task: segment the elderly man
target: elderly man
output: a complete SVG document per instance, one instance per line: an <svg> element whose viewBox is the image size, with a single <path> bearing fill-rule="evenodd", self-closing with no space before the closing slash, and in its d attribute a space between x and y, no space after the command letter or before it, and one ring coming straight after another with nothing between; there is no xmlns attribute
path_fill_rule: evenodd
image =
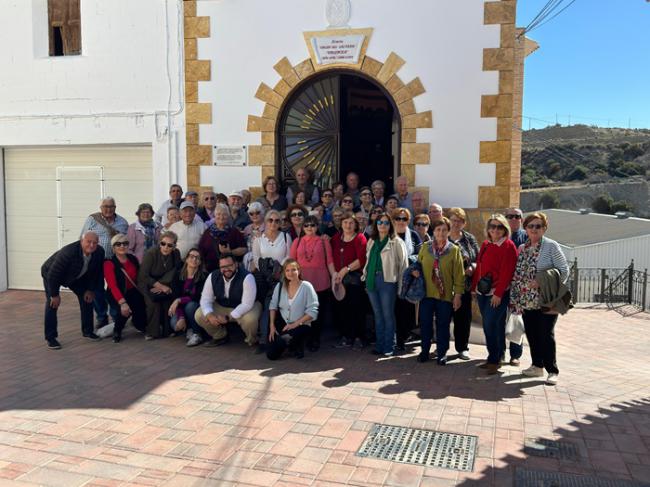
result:
<svg viewBox="0 0 650 487"><path fill-rule="evenodd" d="M243 207L243 198L240 192L236 191L232 191L228 197L228 202L230 210L230 214L232 221L232 225L240 230L242 230L252 222Z"/></svg>
<svg viewBox="0 0 650 487"><path fill-rule="evenodd" d="M412 195L411 204L412 202L412 211L413 217L420 214L427 213L426 206L426 202L423 194L419 191L415 191Z"/></svg>
<svg viewBox="0 0 650 487"><path fill-rule="evenodd" d="M355 207L360 205L359 184L359 178L358 174L354 172L349 172L346 177L346 182L345 193L352 195L354 200L354 205Z"/></svg>
<svg viewBox="0 0 650 487"><path fill-rule="evenodd" d="M414 210L413 206L412 195L408 193L408 178L402 175L396 178L395 183L395 187L396 191L395 195L398 199L400 207L407 208L411 213L414 217Z"/></svg>
<svg viewBox="0 0 650 487"><path fill-rule="evenodd" d="M104 250L105 258L110 259L113 255L113 251L110 242L113 236L119 233L126 234L128 230L128 221L116 213L116 204L113 197L107 196L101 200L100 205L99 212L91 214L86 220L81 232L82 235L87 232L92 231L98 236L99 244ZM104 283L102 280L99 287L94 290L95 294L94 306L97 319L97 324L98 328L105 326L108 322L108 304L105 297ZM117 316L119 310L111 308L110 312L112 316Z"/></svg>
<svg viewBox="0 0 650 487"><path fill-rule="evenodd" d="M167 222L167 208L171 206L179 207L183 200L183 190L181 186L177 184L173 184L170 186L169 193L170 199L165 201L160 207L156 213L154 218L157 222L162 224L164 226Z"/></svg>
<svg viewBox="0 0 650 487"><path fill-rule="evenodd" d="M100 240L95 232L89 231L83 234L80 240L69 244L63 247L48 258L41 268L46 298L46 302L44 322L45 338L48 348L54 350L62 348L57 339L58 335L57 311L61 303L60 290L62 286L69 288L77 297L80 309L82 334L85 338L95 341L100 339L93 331L93 309L92 305L96 290L103 285L103 273L104 251L98 244Z"/></svg>
<svg viewBox="0 0 650 487"><path fill-rule="evenodd" d="M371 185L371 189L373 196L373 205L378 206L384 206L385 202L384 193L385 195L385 183L380 180L375 180Z"/></svg>
<svg viewBox="0 0 650 487"><path fill-rule="evenodd" d="M240 191L242 198L242 209L247 212L252 198L252 193L247 189L243 189Z"/></svg>
<svg viewBox="0 0 650 487"><path fill-rule="evenodd" d="M299 168L295 174L296 182L287 189L286 197L290 205L293 203L293 196L299 191L305 191L305 199L308 204L312 206L319 202L320 198L318 188L309 182L310 176L311 176L307 169L303 168Z"/></svg>
<svg viewBox="0 0 650 487"><path fill-rule="evenodd" d="M198 244L206 228L205 223L199 218L195 218L195 209L193 205L190 201L185 201L180 206L181 221L177 222L170 226L169 230L175 233L178 237L176 245L182 259L184 259L191 248L198 248Z"/></svg>
<svg viewBox="0 0 650 487"><path fill-rule="evenodd" d="M217 202L216 199L216 195L214 191L204 191L201 196L202 207L196 212L199 216L204 222L208 222L214 218L214 210Z"/></svg>
<svg viewBox="0 0 650 487"><path fill-rule="evenodd" d="M236 322L242 329L246 336L245 341L250 346L255 345L258 327L258 323L262 309L261 303L255 301L257 289L254 276L240 266L231 254L223 254L219 259L219 268L211 273L205 282L200 301L200 308L196 311L195 318L197 323L203 330L202 337L208 340L204 345L213 347L225 344L229 341L227 326L228 322Z"/></svg>
<svg viewBox="0 0 650 487"><path fill-rule="evenodd" d="M194 206L196 208L198 207L199 201L198 193L195 191L190 190L185 193L183 200L186 201L190 201Z"/></svg>
<svg viewBox="0 0 650 487"><path fill-rule="evenodd" d="M517 248L528 240L527 232L522 228L522 222L523 214L520 208L507 208L505 215L511 230L511 240L513 241Z"/></svg>

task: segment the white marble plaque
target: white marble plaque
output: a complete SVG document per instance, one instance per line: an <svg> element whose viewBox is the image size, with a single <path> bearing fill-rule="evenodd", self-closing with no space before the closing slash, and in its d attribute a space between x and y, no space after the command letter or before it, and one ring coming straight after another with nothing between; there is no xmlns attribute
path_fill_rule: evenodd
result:
<svg viewBox="0 0 650 487"><path fill-rule="evenodd" d="M313 37L311 40L317 63L321 65L334 64L358 64L361 50L365 36L358 34L356 35L349 35L318 37Z"/></svg>
<svg viewBox="0 0 650 487"><path fill-rule="evenodd" d="M247 166L247 146L223 145L213 146L213 165L218 166Z"/></svg>

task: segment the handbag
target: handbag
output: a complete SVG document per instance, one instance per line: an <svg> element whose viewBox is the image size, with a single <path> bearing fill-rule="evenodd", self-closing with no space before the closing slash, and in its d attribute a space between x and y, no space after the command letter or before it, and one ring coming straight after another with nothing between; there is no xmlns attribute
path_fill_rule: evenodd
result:
<svg viewBox="0 0 650 487"><path fill-rule="evenodd" d="M486 275L481 277L478 282L476 288L479 293L485 295L490 295L493 286L491 273ZM479 276L481 273L481 258L484 252L480 252L477 259L479 268Z"/></svg>
<svg viewBox="0 0 650 487"><path fill-rule="evenodd" d="M345 286L353 285L351 286L362 286L362 273L357 270L348 272L343 278L341 283ZM340 258L340 266L341 268L345 267L343 263L343 254L341 251Z"/></svg>

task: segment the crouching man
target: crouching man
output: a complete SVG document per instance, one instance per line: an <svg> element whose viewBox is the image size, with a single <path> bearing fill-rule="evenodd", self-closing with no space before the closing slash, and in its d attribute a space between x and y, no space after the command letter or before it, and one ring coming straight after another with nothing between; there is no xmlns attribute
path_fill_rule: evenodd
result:
<svg viewBox="0 0 650 487"><path fill-rule="evenodd" d="M231 254L223 254L219 260L219 268L211 273L205 282L200 301L200 308L196 311L195 318L197 323L206 333L204 337L209 338L204 345L213 347L225 344L229 341L227 323L236 322L246 335L245 342L251 346L255 344L261 310L261 304L255 301L257 292L254 276L238 264Z"/></svg>
<svg viewBox="0 0 650 487"><path fill-rule="evenodd" d="M102 247L98 245L99 239L97 234L92 231L86 231L79 240L65 246L48 258L41 268L41 272L45 290L46 300L44 324L46 341L49 349L60 349L61 346L57 339L58 335L57 311L61 302L60 293L60 287L64 286L70 289L77 297L80 307L82 336L93 341L101 339L93 332L93 301L95 297L95 290L102 286L104 278L103 273L104 251Z"/></svg>

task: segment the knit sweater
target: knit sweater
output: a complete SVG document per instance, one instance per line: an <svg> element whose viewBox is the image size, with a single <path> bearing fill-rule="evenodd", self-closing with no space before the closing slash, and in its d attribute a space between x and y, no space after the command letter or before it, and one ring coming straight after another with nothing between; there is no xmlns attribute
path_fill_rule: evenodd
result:
<svg viewBox="0 0 650 487"><path fill-rule="evenodd" d="M510 239L506 238L499 242L493 243L487 240L482 243L477 260L477 268L473 275L472 292L476 290L477 283L484 276L490 275L492 279L493 294L501 298L510 285L515 270L517 259L517 249L514 244Z"/></svg>
<svg viewBox="0 0 650 487"><path fill-rule="evenodd" d="M433 280L432 273L434 266L434 258L430 250L429 243L422 245L418 257L418 261L421 262L426 289L426 297L438 299L451 302L455 294L462 295L465 288L465 279L463 261L460 249L455 245L451 244L449 251L440 257L439 266L440 273L444 288L444 294L442 297L439 291Z"/></svg>

